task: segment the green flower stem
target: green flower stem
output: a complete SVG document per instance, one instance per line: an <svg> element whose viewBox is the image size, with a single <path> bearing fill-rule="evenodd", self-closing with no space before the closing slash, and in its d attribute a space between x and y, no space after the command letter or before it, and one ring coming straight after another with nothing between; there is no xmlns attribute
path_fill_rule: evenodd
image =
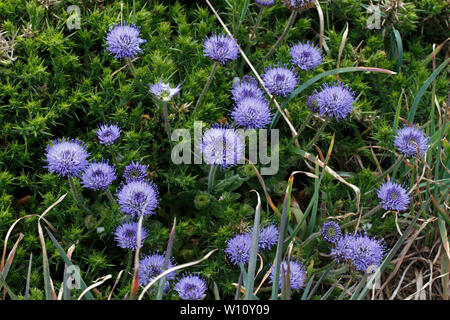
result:
<svg viewBox="0 0 450 320"><path fill-rule="evenodd" d="M129 275L129 271L131 268L131 266L133 258L133 252L132 250L128 250L128 258L127 265L125 271L124 277L121 282L127 284L128 282Z"/></svg>
<svg viewBox="0 0 450 320"><path fill-rule="evenodd" d="M131 59L129 58L125 58L126 63L129 67L132 75L134 76L135 74L135 68L133 63Z"/></svg>
<svg viewBox="0 0 450 320"><path fill-rule="evenodd" d="M214 188L215 177L216 175L217 167L216 165L212 165L210 168L208 179L208 193L210 193L211 194Z"/></svg>
<svg viewBox="0 0 450 320"><path fill-rule="evenodd" d="M402 161L403 161L404 157L403 156L399 156L401 157L398 157L394 164L389 168L386 170L380 175L375 179L377 180L381 180L393 171L398 168Z"/></svg>
<svg viewBox="0 0 450 320"><path fill-rule="evenodd" d="M307 151L316 143L320 136L320 135L323 131L328 123L328 119L325 119L321 125L321 126L317 131L315 135L312 140L308 143L305 149Z"/></svg>
<svg viewBox="0 0 450 320"><path fill-rule="evenodd" d="M90 214L92 213L84 204L82 201L81 196L77 191L74 181L75 180L71 177L68 177L68 181L70 186L71 191L75 201L79 207L85 211Z"/></svg>
<svg viewBox="0 0 450 320"><path fill-rule="evenodd" d="M171 144L171 130L169 122L168 109L167 102L165 101L163 101L163 105L162 108L163 112L164 120L165 129L168 135L169 141Z"/></svg>
<svg viewBox="0 0 450 320"><path fill-rule="evenodd" d="M106 189L105 192L107 197L113 206L114 206L115 202L115 201L109 189Z"/></svg>
<svg viewBox="0 0 450 320"><path fill-rule="evenodd" d="M303 131L308 123L309 123L313 116L311 112L310 112L307 117L303 122L300 127L300 128L297 132L296 136L291 140L295 141L297 140L297 139Z"/></svg>
<svg viewBox="0 0 450 320"><path fill-rule="evenodd" d="M194 112L196 112L208 90L214 76L216 72L219 62L215 61L212 68L211 72L204 87L198 100L197 101L196 106L195 104Z"/></svg>
<svg viewBox="0 0 450 320"><path fill-rule="evenodd" d="M297 10L293 10L290 16L287 24L283 32L280 37L277 41L271 48L261 61L264 61L268 59L275 51L281 44L288 33L294 22L297 14Z"/></svg>
<svg viewBox="0 0 450 320"><path fill-rule="evenodd" d="M108 146L112 157L114 163L117 168L118 164L118 163L116 155L113 149L112 145L110 145Z"/></svg>
<svg viewBox="0 0 450 320"><path fill-rule="evenodd" d="M258 39L258 35L257 30L262 19L262 17L264 9L265 8L261 7L258 14L257 19L254 26L253 27L253 31L256 40Z"/></svg>

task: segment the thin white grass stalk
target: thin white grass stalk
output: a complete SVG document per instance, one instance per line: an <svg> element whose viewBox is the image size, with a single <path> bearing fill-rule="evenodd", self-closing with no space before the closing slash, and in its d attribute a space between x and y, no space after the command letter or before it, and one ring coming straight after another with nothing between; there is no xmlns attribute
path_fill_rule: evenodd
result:
<svg viewBox="0 0 450 320"><path fill-rule="evenodd" d="M71 298L71 291L70 287L66 286L68 276L66 272L67 266L67 264L65 264L64 270L63 283L61 287L62 289L62 293L60 290L60 294L58 296L58 300L61 300L61 293L65 294L64 295L64 299L66 300L70 300ZM67 254L66 254L69 260L70 260L73 252L75 248L75 244L74 244L67 250Z"/></svg>
<svg viewBox="0 0 450 320"><path fill-rule="evenodd" d="M98 281L96 282L90 286L85 289L80 295L77 300L81 300L84 295L92 289L99 286L109 279L113 277L111 276L113 275L109 274L105 276L96 280Z"/></svg>
<svg viewBox="0 0 450 320"><path fill-rule="evenodd" d="M245 295L244 300L254 300L253 294L255 277L256 263L258 250L259 238L260 213L261 209L261 201L259 193L255 190L251 190L251 192L255 192L257 194L258 202L255 211L254 224L252 232L252 240L249 259L247 275L247 280L246 291Z"/></svg>
<svg viewBox="0 0 450 320"><path fill-rule="evenodd" d="M318 12L319 19L320 25L320 33L319 46L321 49L324 45L324 17L322 9L320 4L319 1L315 0L314 0L316 8Z"/></svg>
<svg viewBox="0 0 450 320"><path fill-rule="evenodd" d="M138 298L138 300L142 300L143 297L146 292L159 280L166 275L175 271L181 269L195 265L205 260L211 256L214 252L218 250L219 249L214 249L211 251L201 259L191 262L176 266L165 271L159 275L154 278L151 282L147 284L143 290Z"/></svg>
<svg viewBox="0 0 450 320"><path fill-rule="evenodd" d="M112 294L120 279L122 275L125 271L125 269L124 269L120 271L112 288L109 295L108 294L108 299L106 300L111 300Z"/></svg>

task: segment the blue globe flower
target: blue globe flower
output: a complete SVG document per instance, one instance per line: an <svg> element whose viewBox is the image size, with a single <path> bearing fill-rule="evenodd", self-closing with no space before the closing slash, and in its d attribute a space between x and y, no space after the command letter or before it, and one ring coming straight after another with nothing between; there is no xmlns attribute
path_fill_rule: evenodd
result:
<svg viewBox="0 0 450 320"><path fill-rule="evenodd" d="M304 43L299 43L291 47L290 54L292 59L292 63L298 67L303 70L312 70L318 67L322 62L322 56L321 51L317 46L312 45L308 42Z"/></svg>
<svg viewBox="0 0 450 320"><path fill-rule="evenodd" d="M381 185L377 193L378 197L383 208L387 210L394 210L400 212L405 210L409 207L410 198L408 194L406 189L399 184L391 181L387 181Z"/></svg>
<svg viewBox="0 0 450 320"><path fill-rule="evenodd" d="M100 144L102 144L108 146L113 144L120 136L121 130L119 126L118 128L118 124L108 124L104 123L104 124L99 125L97 132L97 136L99 140Z"/></svg>
<svg viewBox="0 0 450 320"><path fill-rule="evenodd" d="M251 235L247 234L240 234L230 238L227 242L227 246L225 250L226 254L233 264L237 265L240 263L245 264L249 262L251 243L252 239Z"/></svg>
<svg viewBox="0 0 450 320"><path fill-rule="evenodd" d="M429 148L429 142L430 140L428 136L426 136L424 132L416 126L405 126L396 132L396 136L394 138L394 144L397 148L404 156L409 157L424 156Z"/></svg>
<svg viewBox="0 0 450 320"><path fill-rule="evenodd" d="M112 182L116 179L116 173L113 166L109 165L108 161L103 160L100 162L95 161L89 164L83 173L81 177L81 182L84 188L88 188L94 190L103 190L107 189Z"/></svg>
<svg viewBox="0 0 450 320"><path fill-rule="evenodd" d="M290 260L290 262L284 261L280 264L279 287L281 290L283 279L283 273L286 280L288 273L288 267L289 269L289 279L291 290L295 291L305 286L306 281L307 277L307 272L305 267L297 260ZM273 283L274 274L273 276L274 269L273 265L271 268L272 272L271 272L269 277L270 283Z"/></svg>
<svg viewBox="0 0 450 320"><path fill-rule="evenodd" d="M147 166L133 161L133 162L125 167L123 175L127 183L132 181L135 180L144 181L146 177L146 174Z"/></svg>
<svg viewBox="0 0 450 320"><path fill-rule="evenodd" d="M159 202L157 186L152 182L134 180L122 185L117 194L118 201L121 211L132 216L150 216L154 214Z"/></svg>
<svg viewBox="0 0 450 320"><path fill-rule="evenodd" d="M347 118L349 114L353 111L353 105L355 101L355 96L349 87L341 83L332 84L324 84L319 92L315 91L312 96L309 97L308 101L308 105L313 112L318 112L321 117L326 116L338 120Z"/></svg>
<svg viewBox="0 0 450 320"><path fill-rule="evenodd" d="M164 262L165 258L164 255L157 253L153 253L143 257L140 261L139 266L138 278L139 276L139 285L144 287L153 280L156 276L160 275L163 271ZM169 280L175 279L175 272L172 272L166 275L166 281L165 285L164 290L168 290L169 286ZM175 266L171 258L169 261L167 270Z"/></svg>
<svg viewBox="0 0 450 320"><path fill-rule="evenodd" d="M175 284L174 288L177 292L180 298L184 300L200 300L205 297L205 293L207 289L206 282L203 278L197 275L186 274Z"/></svg>
<svg viewBox="0 0 450 320"><path fill-rule="evenodd" d="M116 227L114 234L115 236L114 238L118 246L125 249L136 250L137 246L137 242L138 224L137 222L126 222ZM139 247L143 247L142 246L148 234L145 228L142 225L141 232L141 241Z"/></svg>
<svg viewBox="0 0 450 320"><path fill-rule="evenodd" d="M322 230L322 234L324 238L328 241L332 243L335 243L342 235L341 229L337 223L333 221L331 221L324 224Z"/></svg>
<svg viewBox="0 0 450 320"><path fill-rule="evenodd" d="M86 145L79 140L67 139L63 137L62 139L55 140L46 147L46 160L47 164L45 167L51 172L63 177L73 177L78 176L84 170L88 163L87 159L89 154L86 150Z"/></svg>
<svg viewBox="0 0 450 320"><path fill-rule="evenodd" d="M294 90L297 85L297 78L295 72L285 66L281 65L271 66L265 70L265 73L261 76L264 83L270 94L282 97L284 97L289 94Z"/></svg>
<svg viewBox="0 0 450 320"><path fill-rule="evenodd" d="M204 55L209 58L222 64L224 64L229 61L237 59L239 55L239 48L236 40L228 36L222 34L218 35L214 34L204 40L203 47Z"/></svg>
<svg viewBox="0 0 450 320"><path fill-rule="evenodd" d="M245 97L238 101L234 109L231 114L232 119L233 119L237 126L246 128L251 129L261 129L267 126L271 122L273 115L266 100L265 99L250 97Z"/></svg>
<svg viewBox="0 0 450 320"><path fill-rule="evenodd" d="M106 36L106 43L107 47L106 49L109 53L114 55L114 57L118 59L127 58L135 58L138 54L142 52L140 45L146 42L146 40L139 38L140 33L139 28L132 24L127 22L123 23L125 24L120 23L110 28Z"/></svg>

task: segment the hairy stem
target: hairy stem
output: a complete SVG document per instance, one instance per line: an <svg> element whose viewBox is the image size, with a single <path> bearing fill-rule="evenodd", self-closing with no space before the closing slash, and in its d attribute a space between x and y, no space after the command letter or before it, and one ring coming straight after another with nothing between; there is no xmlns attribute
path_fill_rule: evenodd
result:
<svg viewBox="0 0 450 320"><path fill-rule="evenodd" d="M293 24L295 20L297 14L297 10L293 10L290 16L287 24L283 32L277 41L271 48L267 54L266 54L262 60L263 61L267 60L275 51L281 44L285 38Z"/></svg>
<svg viewBox="0 0 450 320"><path fill-rule="evenodd" d="M212 68L211 72L204 87L198 100L197 101L196 106L195 104L194 112L196 112L208 90L213 78L215 74L217 69L218 63L219 62L215 61Z"/></svg>

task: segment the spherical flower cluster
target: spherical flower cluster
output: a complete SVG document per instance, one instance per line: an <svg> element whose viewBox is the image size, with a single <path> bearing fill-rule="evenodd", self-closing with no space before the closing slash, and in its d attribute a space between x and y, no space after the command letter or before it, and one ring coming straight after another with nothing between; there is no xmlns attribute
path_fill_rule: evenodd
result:
<svg viewBox="0 0 450 320"><path fill-rule="evenodd" d="M253 77L249 76L245 76L234 85L231 91L233 100L237 102L242 99L247 97L251 97L259 99L263 99L264 97L263 91L259 87L257 81Z"/></svg>
<svg viewBox="0 0 450 320"><path fill-rule="evenodd" d="M316 68L322 63L322 55L320 49L313 45L308 42L304 43L299 43L291 47L290 54L292 59L292 63L298 67L303 70L312 70Z"/></svg>
<svg viewBox="0 0 450 320"><path fill-rule="evenodd" d="M268 8L274 5L274 0L256 0L257 5L262 6L260 7Z"/></svg>
<svg viewBox="0 0 450 320"><path fill-rule="evenodd" d="M272 224L271 224L266 227L262 227L259 232L259 238L258 245L259 249L264 250L270 250L274 244L275 245L278 241L278 238L279 234L278 229Z"/></svg>
<svg viewBox="0 0 450 320"><path fill-rule="evenodd" d="M365 232L364 236L360 234L355 235L351 234L347 234L339 239L335 244L335 248L331 249L331 255L339 262L345 261L351 263L358 270L362 272L368 272L370 267L375 267L379 266L385 253L385 248L381 240L377 240L374 238L369 238Z"/></svg>
<svg viewBox="0 0 450 320"><path fill-rule="evenodd" d="M140 215L149 216L155 214L155 209L157 208L159 200L158 195L158 191L156 185L152 182L134 180L122 185L117 194L118 201L121 211L132 216L142 216Z"/></svg>
<svg viewBox="0 0 450 320"><path fill-rule="evenodd" d="M244 158L245 146L242 136L233 128L216 124L207 129L204 133L202 137L201 149L200 151L203 155L205 162L210 165L218 165L224 168L235 165Z"/></svg>
<svg viewBox="0 0 450 320"><path fill-rule="evenodd" d="M205 297L205 293L207 289L206 282L203 278L197 275L186 274L179 280L174 287L178 294L181 299L186 300L200 300Z"/></svg>
<svg viewBox="0 0 450 320"><path fill-rule="evenodd" d="M171 88L170 84L168 83L166 84L160 79L158 83L152 85L148 84L150 89L149 89L152 94L158 99L164 101L169 101L179 93L181 89L181 84L178 84L176 88Z"/></svg>
<svg viewBox="0 0 450 320"><path fill-rule="evenodd" d="M283 261L280 265L279 286L280 290L282 287L283 279L282 275L284 274L284 278L287 279L288 273L288 266L289 268L289 279L291 290L298 290L302 287L304 287L306 282L307 276L307 272L304 266L297 260L289 260L289 265L287 261ZM273 283L274 278L273 271L274 273L274 268L272 265L271 269L272 271L269 277L270 283Z"/></svg>
<svg viewBox="0 0 450 320"><path fill-rule="evenodd" d="M218 35L214 34L208 38L204 41L203 46L204 55L208 57L217 62L224 64L230 60L234 60L238 57L239 53L239 48L236 40L228 36L222 34Z"/></svg>
<svg viewBox="0 0 450 320"><path fill-rule="evenodd" d="M275 66L271 66L265 70L265 73L261 76L264 83L270 94L282 97L284 97L289 94L294 90L297 85L297 79L296 75L294 71L282 65Z"/></svg>
<svg viewBox="0 0 450 320"><path fill-rule="evenodd" d="M46 160L47 164L45 167L51 172L63 177L74 177L79 175L84 170L88 163L87 159L89 154L86 150L86 145L82 142L76 139L75 140L63 138L54 141L46 147Z"/></svg>
<svg viewBox="0 0 450 320"><path fill-rule="evenodd" d="M139 280L139 285L144 287L156 277L162 273L165 258L164 255L157 253L153 253L146 256L141 259L139 265L139 270L138 274ZM175 276L175 272L172 272L166 275L166 280L172 280ZM169 261L167 270L174 267L174 263L170 260ZM166 291L169 287L169 283L170 282L166 281L164 290L165 289Z"/></svg>
<svg viewBox="0 0 450 320"><path fill-rule="evenodd" d="M135 58L142 50L139 46L147 41L138 37L140 33L139 28L134 25L130 23L125 22L124 24L120 23L109 29L106 38L106 42L107 46L106 50L116 58L120 59L123 58Z"/></svg>
<svg viewBox="0 0 450 320"><path fill-rule="evenodd" d="M133 161L133 162L125 167L123 175L127 183L136 180L142 181L146 179L146 174L147 166Z"/></svg>
<svg viewBox="0 0 450 320"><path fill-rule="evenodd" d="M237 265L240 263L244 264L248 263L250 257L250 253L251 243L252 239L250 234L240 234L230 238L227 242L227 246L225 250L226 255L227 255L233 264Z"/></svg>
<svg viewBox="0 0 450 320"><path fill-rule="evenodd" d="M387 181L381 185L377 193L378 197L383 208L387 210L394 210L398 212L403 211L407 209L410 201L410 198L408 194L406 189L399 184L391 181Z"/></svg>
<svg viewBox="0 0 450 320"><path fill-rule="evenodd" d="M293 10L300 12L307 10L313 7L314 5L314 1L312 0L282 0L282 2L288 9Z"/></svg>
<svg viewBox="0 0 450 320"><path fill-rule="evenodd" d="M425 133L416 126L404 126L403 128L397 131L395 137L394 144L397 148L404 156L409 157L424 156L427 151L429 147L429 137L425 135Z"/></svg>
<svg viewBox="0 0 450 320"><path fill-rule="evenodd" d="M308 105L312 111L319 113L321 117L326 116L337 120L346 118L352 111L355 100L355 96L349 87L340 83L335 84L324 84L320 92L315 91L313 95L309 97Z"/></svg>
<svg viewBox="0 0 450 320"><path fill-rule="evenodd" d="M270 110L267 102L265 99L250 97L245 97L238 101L234 109L231 114L232 119L233 119L237 126L246 128L251 129L261 129L268 125L271 122L273 115Z"/></svg>
<svg viewBox="0 0 450 320"><path fill-rule="evenodd" d="M101 162L97 162L95 161L89 164L83 173L81 177L81 182L84 188L88 188L94 190L103 190L107 189L112 182L116 179L116 173L113 166L109 165L108 161L104 161L103 158Z"/></svg>
<svg viewBox="0 0 450 320"><path fill-rule="evenodd" d="M100 144L102 144L108 146L113 144L120 136L121 130L118 126L118 124L100 124L97 131L97 136L99 140Z"/></svg>
<svg viewBox="0 0 450 320"><path fill-rule="evenodd" d="M336 243L342 235L342 233L339 226L336 222L332 221L331 221L324 224L322 230L322 234L324 238L328 241L332 243Z"/></svg>
<svg viewBox="0 0 450 320"><path fill-rule="evenodd" d="M116 227L114 234L116 234L114 238L118 246L125 249L135 250L137 248L137 244L138 222L126 222ZM142 225L141 230L141 239L139 247L142 247L143 243L147 237L148 234L145 228Z"/></svg>

